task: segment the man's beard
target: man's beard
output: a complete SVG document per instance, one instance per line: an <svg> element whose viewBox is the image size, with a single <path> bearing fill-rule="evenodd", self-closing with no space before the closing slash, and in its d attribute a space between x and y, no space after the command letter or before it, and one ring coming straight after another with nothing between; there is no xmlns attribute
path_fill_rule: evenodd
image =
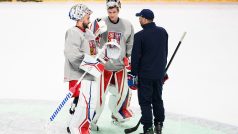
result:
<svg viewBox="0 0 238 134"><path fill-rule="evenodd" d="M144 28L144 24L140 23L141 27Z"/></svg>
<svg viewBox="0 0 238 134"><path fill-rule="evenodd" d="M87 24L83 22L83 28L86 29L88 28L88 24Z"/></svg>

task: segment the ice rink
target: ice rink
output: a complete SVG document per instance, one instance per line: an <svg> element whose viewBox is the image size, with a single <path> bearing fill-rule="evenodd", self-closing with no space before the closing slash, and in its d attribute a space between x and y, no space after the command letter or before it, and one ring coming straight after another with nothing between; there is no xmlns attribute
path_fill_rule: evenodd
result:
<svg viewBox="0 0 238 134"><path fill-rule="evenodd" d="M163 95L167 116L164 132L166 134L237 134L238 120L238 78L238 59L238 4L233 3L219 4L184 4L180 3L126 4L122 4L122 9L119 16L127 19L132 23L136 32L141 30L138 20L134 14L144 8L149 8L154 11L156 24L164 27L169 32L169 59L183 33L185 30L187 34L168 72L170 79L165 83ZM13 134L17 133L28 134L40 134L44 133L43 128L44 123L55 109L57 105L64 97L67 92L67 86L63 81L64 57L63 53L64 45L64 38L66 30L76 23L68 19L68 12L70 8L74 3L69 2L67 3L0 3L0 60L1 64L0 71L0 134ZM139 118L139 108L137 100L137 93L133 90L132 107L136 110L136 115L132 121L120 127L110 124L109 110L106 109L101 120L102 134L121 134L124 128L134 126ZM55 126L56 133L64 134L68 107L58 116ZM86 3L94 12L91 20L100 17L106 16L105 4Z"/></svg>
<svg viewBox="0 0 238 134"><path fill-rule="evenodd" d="M0 109L1 107L0 116L0 126L1 134L45 134L48 132L47 134L67 134L66 129L68 122L69 115L68 110L70 106L66 105L64 109L60 112L51 125L46 125L50 115L53 111L52 110L57 106L57 102L47 101L40 101L18 100L0 100ZM198 118L191 117L167 112L166 117L165 125L163 129L163 134L237 134L238 128L234 126ZM136 125L140 117L138 108L133 108L135 115L131 120L125 123L116 125L111 122L110 116L111 116L109 108L105 106L105 109L98 123L100 130L99 132L92 131L92 134L124 134L124 128L130 128ZM137 134L143 131L141 125L138 130L131 134Z"/></svg>

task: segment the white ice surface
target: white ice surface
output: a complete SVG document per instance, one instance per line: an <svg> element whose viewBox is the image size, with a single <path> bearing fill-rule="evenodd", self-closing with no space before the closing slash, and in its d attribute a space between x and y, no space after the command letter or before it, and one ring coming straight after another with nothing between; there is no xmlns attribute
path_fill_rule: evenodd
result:
<svg viewBox="0 0 238 134"><path fill-rule="evenodd" d="M187 30L187 34L168 73L171 78L166 83L163 94L166 111L186 115L205 118L211 120L222 122L238 126L238 109L237 105L238 99L237 95L238 93L238 70L237 72L238 64L238 4L169 4L123 4L120 17L129 19L133 24L136 32L141 29L137 19L134 14L144 8L151 8L155 13L155 22L159 25L164 27L169 32L169 57L171 56L183 32ZM0 69L0 98L20 99L61 100L67 91L67 86L63 81L64 54L63 56L65 30L74 25L73 21L69 20L68 15L68 10L74 3L68 3L0 3L0 60L1 64ZM94 12L92 19L106 15L105 5L89 3L88 5ZM138 108L136 92L134 93L132 105Z"/></svg>
<svg viewBox="0 0 238 134"><path fill-rule="evenodd" d="M0 99L0 130L0 134L63 134L67 134L66 129L68 123L69 115L68 110L71 103L67 103L52 122L48 125L46 125L51 115L56 108L57 107L57 103L53 101L28 100ZM238 127L233 126L222 123L211 121L205 119L190 117L182 115L170 113L166 113L166 118L163 129L163 134L226 134L238 134ZM112 123L111 118L111 113L107 105L105 108L97 124L100 130L99 132L93 131L92 134L123 134L125 128L130 128L136 125L140 117L140 113L137 108L133 108L134 113L134 117L127 122L122 124L116 125ZM140 125L137 131L136 131L131 134L137 134L142 131L142 125Z"/></svg>

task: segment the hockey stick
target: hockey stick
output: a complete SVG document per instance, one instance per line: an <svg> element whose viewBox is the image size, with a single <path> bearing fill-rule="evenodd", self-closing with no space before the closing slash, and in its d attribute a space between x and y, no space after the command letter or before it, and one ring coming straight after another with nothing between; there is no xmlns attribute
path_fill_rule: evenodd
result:
<svg viewBox="0 0 238 134"><path fill-rule="evenodd" d="M180 40L171 58L165 70L165 75L167 72L167 71L169 68L178 50L186 34L186 32L184 32L183 35Z"/></svg>
<svg viewBox="0 0 238 134"><path fill-rule="evenodd" d="M169 68L178 50L186 34L186 32L184 32L175 50L167 66L166 67L164 76L165 74L166 76L167 71ZM124 130L125 134L128 134L133 132L137 130L141 122L141 117L140 119L136 125L137 126L135 126L131 128L126 129Z"/></svg>
<svg viewBox="0 0 238 134"><path fill-rule="evenodd" d="M48 134L49 132L47 128L49 127L50 123L52 123L58 114L62 109L67 102L72 96L76 89L76 88L81 81L82 81L84 77L88 72L92 70L92 67L90 68L86 71L84 73L78 80L76 84L74 85L75 86L70 88L68 93L67 93L65 98L63 100L58 106L51 116L50 115L50 120L46 123L45 128ZM111 45L115 45L116 46L120 49L120 46L114 41L110 41L112 42L108 42L104 44L102 48L98 50L98 53L94 59L97 60L99 59L100 60L99 56L102 54L107 47L107 46Z"/></svg>

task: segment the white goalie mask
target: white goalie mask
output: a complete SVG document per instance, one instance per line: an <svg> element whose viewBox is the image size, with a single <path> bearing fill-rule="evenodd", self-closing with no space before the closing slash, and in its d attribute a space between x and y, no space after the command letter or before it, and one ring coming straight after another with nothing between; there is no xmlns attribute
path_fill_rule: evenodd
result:
<svg viewBox="0 0 238 134"><path fill-rule="evenodd" d="M116 7L121 8L121 4L120 0L107 0L106 3L107 9L111 7Z"/></svg>
<svg viewBox="0 0 238 134"><path fill-rule="evenodd" d="M121 53L121 49L119 45L115 39L111 39L113 40L110 42L108 42L104 45L106 45L106 49L105 50L108 58L111 59L118 59L120 57Z"/></svg>
<svg viewBox="0 0 238 134"><path fill-rule="evenodd" d="M86 5L82 4L77 4L75 5L70 9L69 14L70 19L77 21L83 19L83 18L86 14L91 15L92 13L92 12Z"/></svg>

